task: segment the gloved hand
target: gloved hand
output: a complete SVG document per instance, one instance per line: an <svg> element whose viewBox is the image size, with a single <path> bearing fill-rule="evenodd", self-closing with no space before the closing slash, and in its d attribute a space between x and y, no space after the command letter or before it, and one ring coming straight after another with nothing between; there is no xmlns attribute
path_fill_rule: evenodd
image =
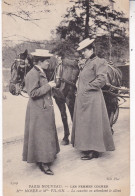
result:
<svg viewBox="0 0 135 196"><path fill-rule="evenodd" d="M51 81L47 83L52 87L50 88L56 87L56 83L53 81Z"/></svg>

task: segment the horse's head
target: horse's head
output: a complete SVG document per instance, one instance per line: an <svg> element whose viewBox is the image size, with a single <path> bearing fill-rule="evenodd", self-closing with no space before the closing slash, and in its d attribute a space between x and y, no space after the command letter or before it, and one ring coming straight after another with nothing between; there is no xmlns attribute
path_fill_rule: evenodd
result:
<svg viewBox="0 0 135 196"><path fill-rule="evenodd" d="M56 62L55 73L54 79L56 83L56 87L59 88L61 83L61 80L63 72L62 60L61 57L57 56L56 58Z"/></svg>
<svg viewBox="0 0 135 196"><path fill-rule="evenodd" d="M60 80L62 73L63 68L62 67L62 62L61 57L57 56L52 56L49 61L49 66L47 70L45 70L45 71L48 81L50 81L54 80L56 83L56 84L57 89L60 85Z"/></svg>
<svg viewBox="0 0 135 196"><path fill-rule="evenodd" d="M9 85L9 90L12 95L19 95L21 90L23 89L24 85L24 80L25 76L27 73L33 66L33 61L31 56L29 55L27 50L25 50L25 52L18 55L11 67L11 79Z"/></svg>
<svg viewBox="0 0 135 196"><path fill-rule="evenodd" d="M78 78L79 72L78 62L77 59L64 58L63 60L62 58L62 73L60 79L60 91L62 91L66 93L67 93L68 90L72 88L72 89L76 89L76 82Z"/></svg>

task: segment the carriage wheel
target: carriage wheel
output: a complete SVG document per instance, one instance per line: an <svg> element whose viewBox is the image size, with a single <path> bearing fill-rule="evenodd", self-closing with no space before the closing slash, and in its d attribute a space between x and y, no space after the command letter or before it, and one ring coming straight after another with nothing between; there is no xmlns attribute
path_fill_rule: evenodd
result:
<svg viewBox="0 0 135 196"><path fill-rule="evenodd" d="M119 106L117 105L116 111L115 111L113 119L112 125L115 124L118 119L119 113Z"/></svg>
<svg viewBox="0 0 135 196"><path fill-rule="evenodd" d="M112 134L114 134L113 127L112 129L113 124L115 124L118 118L119 114L119 109L118 104L115 112L116 113L112 112L110 118L110 123Z"/></svg>

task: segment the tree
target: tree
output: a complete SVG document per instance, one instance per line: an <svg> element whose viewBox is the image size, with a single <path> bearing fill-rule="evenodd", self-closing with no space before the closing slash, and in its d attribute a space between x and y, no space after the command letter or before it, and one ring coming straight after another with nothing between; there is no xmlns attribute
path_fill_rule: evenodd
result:
<svg viewBox="0 0 135 196"><path fill-rule="evenodd" d="M22 36L18 29L23 27L27 30L28 29L24 27L25 23L28 28L29 23L33 27L35 25L37 26L36 29L40 30L43 26L39 25L41 20L45 19L47 13L50 13L51 7L53 4L53 2L49 0L3 0L2 5L3 11L2 9L3 19L3 27L9 25L10 27L13 23L13 32L12 30L10 31L14 33L13 34L9 32L9 34L4 32L4 27L3 30L3 66L5 67L9 67L20 52L23 52L23 50L28 49L30 53L31 52L31 48L35 49L34 46L38 46L40 49L39 45L44 44L45 44L45 40L38 41L31 38L27 38L27 33L25 36L25 32ZM15 30L14 32L14 28L16 28ZM30 23L35 24L33 25ZM37 38L38 40L38 35Z"/></svg>
<svg viewBox="0 0 135 196"><path fill-rule="evenodd" d="M126 23L128 22L128 18L125 17L123 12L117 11L112 8L112 4L104 6L105 5L95 3L93 0L89 1L90 0L77 0L72 7L67 10L67 14L65 14L64 19L61 23L59 27L57 29L57 33L60 33L62 37L66 38L66 37L71 39L74 41L79 40L76 38L80 38L80 33L83 38L88 37L92 37L98 35L106 35L110 32L112 37L113 36L115 35L120 36L125 36L126 30L125 22ZM111 3L116 3L112 0L110 0Z"/></svg>
<svg viewBox="0 0 135 196"><path fill-rule="evenodd" d="M74 46L75 45L83 39L88 37L93 38L97 38L95 39L99 41L97 42L102 42L104 37L107 42L106 47L104 50L107 50L107 60L111 59L113 55L112 52L115 51L112 47L116 47L112 43L116 43L116 40L127 41L127 39L125 39L128 35L128 17L127 19L122 11L118 11L113 8L115 1L111 0L108 1L108 5L103 5L103 3L96 3L96 1L92 0L91 1L87 0L77 0L73 2L73 6L67 10L67 12L65 15L63 20L57 28L57 33L60 37L61 38L74 43ZM119 44L121 44L120 41Z"/></svg>

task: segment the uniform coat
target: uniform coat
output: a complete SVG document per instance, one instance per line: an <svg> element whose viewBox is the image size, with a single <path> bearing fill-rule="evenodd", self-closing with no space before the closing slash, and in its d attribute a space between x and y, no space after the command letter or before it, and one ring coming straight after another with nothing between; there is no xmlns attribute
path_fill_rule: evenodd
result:
<svg viewBox="0 0 135 196"><path fill-rule="evenodd" d="M94 150L100 152L110 151L115 149L112 137L108 116L104 99L101 88L105 85L106 81L107 69L107 64L105 60L97 57L93 57L92 59L89 58L86 62L79 76L77 95L75 104L74 113L72 133L71 143L79 150L85 151L90 150Z"/></svg>
<svg viewBox="0 0 135 196"><path fill-rule="evenodd" d="M25 125L24 145L23 150L23 161L26 161L30 163L38 162L42 162L46 163L51 162L55 159L56 155L60 150L59 151L59 146L56 129L55 122L53 103L51 96L51 88L49 84L48 83L45 73L43 73L35 66L26 76L26 78L25 83L27 92L30 98L29 99L27 107Z"/></svg>

